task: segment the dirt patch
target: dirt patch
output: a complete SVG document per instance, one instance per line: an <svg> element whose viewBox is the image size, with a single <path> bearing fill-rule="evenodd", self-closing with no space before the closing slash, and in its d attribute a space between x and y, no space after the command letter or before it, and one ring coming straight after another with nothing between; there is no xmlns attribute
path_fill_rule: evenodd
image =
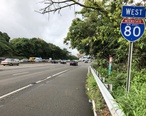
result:
<svg viewBox="0 0 146 116"><path fill-rule="evenodd" d="M112 116L105 102L103 109L102 108L103 112L102 110L102 116Z"/></svg>
<svg viewBox="0 0 146 116"><path fill-rule="evenodd" d="M97 109L96 112L97 116L112 116L109 110L107 105L105 103L101 109Z"/></svg>

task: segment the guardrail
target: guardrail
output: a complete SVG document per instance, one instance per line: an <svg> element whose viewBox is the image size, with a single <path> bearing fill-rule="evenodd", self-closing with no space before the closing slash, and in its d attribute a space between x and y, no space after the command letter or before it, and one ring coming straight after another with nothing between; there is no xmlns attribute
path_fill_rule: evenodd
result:
<svg viewBox="0 0 146 116"><path fill-rule="evenodd" d="M89 68L91 71L91 72L93 75L96 81L96 83L97 83L99 88L106 103L112 116L124 116L124 114L121 109L119 109L118 105L113 97L102 82L101 81L97 75L98 75L98 72L90 66Z"/></svg>

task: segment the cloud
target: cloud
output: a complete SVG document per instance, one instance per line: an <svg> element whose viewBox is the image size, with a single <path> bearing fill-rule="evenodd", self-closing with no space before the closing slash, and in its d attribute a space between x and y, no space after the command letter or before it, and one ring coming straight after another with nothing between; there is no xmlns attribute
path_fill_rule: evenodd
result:
<svg viewBox="0 0 146 116"><path fill-rule="evenodd" d="M44 39L46 42L55 44L56 45L62 48L66 48L69 49L69 46L64 45L63 42L63 41L67 34L69 28L73 19L76 18L74 14L74 8L67 8L63 10L61 10L61 14L58 14L57 11L54 15L53 13L49 14L40 14L34 11L37 10L38 10L44 7L44 5L40 3L40 0L0 0L0 31L5 32L12 38L22 37L29 38L38 37ZM77 50L68 50L71 52L75 55L77 54ZM77 8L80 9L82 8Z"/></svg>

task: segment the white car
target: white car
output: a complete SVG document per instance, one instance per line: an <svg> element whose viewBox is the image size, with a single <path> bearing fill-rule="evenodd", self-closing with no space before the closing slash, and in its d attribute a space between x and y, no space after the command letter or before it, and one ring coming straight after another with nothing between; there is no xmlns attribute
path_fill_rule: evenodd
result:
<svg viewBox="0 0 146 116"><path fill-rule="evenodd" d="M35 58L35 60L33 61L38 62L42 62L42 58Z"/></svg>
<svg viewBox="0 0 146 116"><path fill-rule="evenodd" d="M12 66L13 65L17 65L18 67L19 63L19 60L17 59L10 58L6 58L5 60L1 62L1 65L5 66L6 65Z"/></svg>

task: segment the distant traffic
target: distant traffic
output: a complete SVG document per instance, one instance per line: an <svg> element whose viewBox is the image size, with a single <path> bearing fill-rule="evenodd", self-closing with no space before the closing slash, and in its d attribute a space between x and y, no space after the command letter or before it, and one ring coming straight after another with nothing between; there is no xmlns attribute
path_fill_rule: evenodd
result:
<svg viewBox="0 0 146 116"><path fill-rule="evenodd" d="M69 64L71 66L78 66L78 62L83 62L88 63L92 62L91 59L86 59L88 58L84 59L74 60L67 59L69 60L61 59L58 60L50 58L46 59L42 59L41 57L30 57L29 59L27 58L20 59L16 58L8 58L0 57L0 64L4 66L8 65L11 66L15 65L19 66L19 64L24 63L48 63L59 64L57 63L64 64Z"/></svg>

